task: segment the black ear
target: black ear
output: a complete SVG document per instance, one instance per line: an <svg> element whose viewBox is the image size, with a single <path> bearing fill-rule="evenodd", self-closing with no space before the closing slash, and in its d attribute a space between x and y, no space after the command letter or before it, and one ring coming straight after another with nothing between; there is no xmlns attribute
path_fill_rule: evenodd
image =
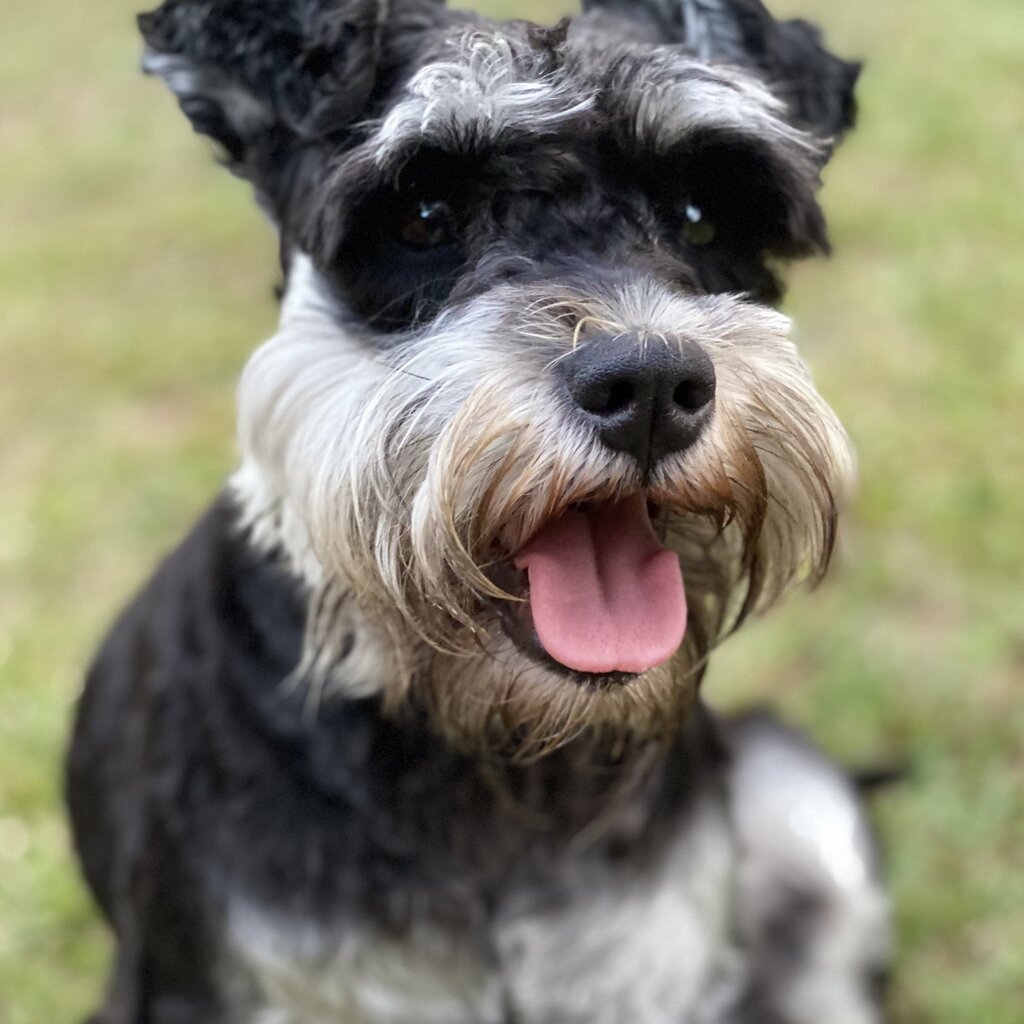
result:
<svg viewBox="0 0 1024 1024"><path fill-rule="evenodd" d="M777 22L760 0L583 0L584 11L600 10L642 26L641 35L649 40L678 44L701 59L744 66L757 71L788 106L793 121L823 139L837 140L855 123L856 111L854 88L862 66L837 57L824 47L819 29L804 20Z"/></svg>
<svg viewBox="0 0 1024 1024"><path fill-rule="evenodd" d="M363 111L374 87L385 3L380 0L167 0L157 9L139 16L138 23L146 44L143 69L164 78L195 130L218 141L234 171L259 183L262 161L273 158L267 147L279 149L284 140L311 140L344 129Z"/></svg>

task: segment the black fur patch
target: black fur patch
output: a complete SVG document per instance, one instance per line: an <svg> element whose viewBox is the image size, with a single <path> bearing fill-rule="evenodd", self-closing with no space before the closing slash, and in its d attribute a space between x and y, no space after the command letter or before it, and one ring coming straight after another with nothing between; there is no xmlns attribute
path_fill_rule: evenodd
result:
<svg viewBox="0 0 1024 1024"><path fill-rule="evenodd" d="M161 7L138 17L139 28L154 53L178 57L196 76L197 94L185 96L181 104L198 129L224 141L220 134L229 132L233 149L244 133L229 120L232 112L200 92L205 84L216 93L223 86L243 91L267 110L268 120L284 125L305 136L336 132L348 125L366 104L373 88L378 57L381 7L375 0L296 0L286 4L273 0L168 0Z"/></svg>

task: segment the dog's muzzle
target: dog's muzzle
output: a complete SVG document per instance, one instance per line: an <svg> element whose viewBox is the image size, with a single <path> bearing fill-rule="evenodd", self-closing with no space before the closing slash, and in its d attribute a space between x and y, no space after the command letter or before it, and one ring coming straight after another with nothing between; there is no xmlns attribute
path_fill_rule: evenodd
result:
<svg viewBox="0 0 1024 1024"><path fill-rule="evenodd" d="M661 546L644 492L636 493L574 505L550 520L513 556L512 565L520 571L519 590L525 605L516 620L521 629L559 667L590 676L628 676L642 673L668 660L682 644L688 614L678 555ZM632 457L646 481L663 458L683 452L695 444L713 417L716 377L710 357L695 343L621 334L588 340L556 365L572 406L572 415L585 421L606 448Z"/></svg>
<svg viewBox="0 0 1024 1024"><path fill-rule="evenodd" d="M670 342L662 338L646 339L620 335L606 336L587 342L559 364L569 394L579 411L592 423L603 443L610 449L631 455L648 477L658 462L668 455L682 452L693 445L709 422L713 411L716 381L713 363L701 347L692 341Z"/></svg>

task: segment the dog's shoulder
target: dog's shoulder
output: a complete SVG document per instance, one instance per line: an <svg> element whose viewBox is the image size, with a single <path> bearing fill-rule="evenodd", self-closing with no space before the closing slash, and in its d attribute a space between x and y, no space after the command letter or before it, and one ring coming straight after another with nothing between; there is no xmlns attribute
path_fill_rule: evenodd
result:
<svg viewBox="0 0 1024 1024"><path fill-rule="evenodd" d="M731 760L729 776L730 807L737 846L737 927L749 953L749 984L740 1019L761 1021L760 1008L767 1005L783 1013L785 1020L868 1020L884 985L891 938L876 837L854 782L802 734L757 709L724 721L723 732Z"/></svg>

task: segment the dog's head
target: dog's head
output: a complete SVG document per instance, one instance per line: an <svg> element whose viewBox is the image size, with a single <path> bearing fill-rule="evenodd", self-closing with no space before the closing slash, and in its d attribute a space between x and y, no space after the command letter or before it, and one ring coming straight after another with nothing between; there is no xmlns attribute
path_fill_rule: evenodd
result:
<svg viewBox="0 0 1024 1024"><path fill-rule="evenodd" d="M196 129L218 140L232 169L249 180L280 232L287 282L279 333L253 355L241 385L240 432L245 461L234 482L256 542L280 550L311 592L304 675L350 694L401 697L412 685L457 739L531 755L588 728L642 736L663 734L685 716L709 648L751 612L767 608L794 582L820 577L832 548L837 497L851 472L845 433L810 381L777 310L779 262L827 247L815 188L832 143L852 122L855 69L827 53L806 23L776 23L757 0L608 0L549 30L519 21L498 25L419 0L169 0L140 21L147 43L146 68L166 79Z"/></svg>

